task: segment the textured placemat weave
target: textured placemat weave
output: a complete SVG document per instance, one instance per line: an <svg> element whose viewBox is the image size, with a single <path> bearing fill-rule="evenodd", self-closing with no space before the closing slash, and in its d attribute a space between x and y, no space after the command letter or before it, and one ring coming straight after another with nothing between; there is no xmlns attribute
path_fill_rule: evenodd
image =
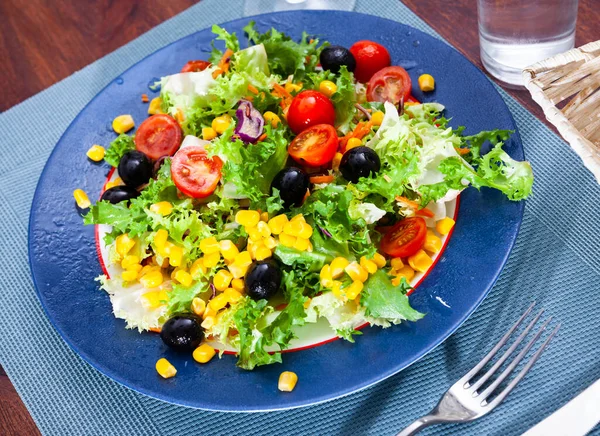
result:
<svg viewBox="0 0 600 436"><path fill-rule="evenodd" d="M403 372L367 390L317 406L282 412L250 414L225 414L188 409L153 400L114 383L77 357L54 331L43 312L33 288L27 261L27 230L28 216L35 185L50 151L73 118L98 91L126 68L159 48L193 31L241 17L242 1L205 0L139 38L25 102L0 115L0 203L3 209L0 230L2 269L0 273L0 360L43 434L63 435L244 434L392 434L435 404L441 393L470 367L532 300L536 300L564 324L557 338L528 377L496 412L472 424L432 427L423 434L506 435L520 434L600 377L600 189L572 150L529 112L500 90L518 124L528 159L532 162L536 177L533 197L528 201L523 225L515 248L495 288L474 315L439 348ZM358 0L356 10L396 20L436 35L431 29L397 0Z"/></svg>

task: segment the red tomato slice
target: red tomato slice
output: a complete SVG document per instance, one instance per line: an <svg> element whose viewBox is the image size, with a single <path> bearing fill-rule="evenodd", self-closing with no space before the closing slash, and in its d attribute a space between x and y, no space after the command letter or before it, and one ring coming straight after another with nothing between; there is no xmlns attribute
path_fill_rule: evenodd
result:
<svg viewBox="0 0 600 436"><path fill-rule="evenodd" d="M139 127L135 135L135 145L137 150L142 152L150 158L155 160L164 156L172 156L180 146L182 141L182 132L180 127L176 120L170 116L163 114L158 114L150 117L143 122Z"/></svg>
<svg viewBox="0 0 600 436"><path fill-rule="evenodd" d="M303 131L293 140L288 149L288 152L295 161L303 165L314 167L318 167L326 164L332 161L336 153L338 146L338 140L337 133L334 127L328 124L320 124L311 127Z"/></svg>
<svg viewBox="0 0 600 436"><path fill-rule="evenodd" d="M424 219L420 217L410 217L402 220L395 224L384 236L381 241L381 250L392 257L407 257L414 254L423 247L427 232L426 224Z"/></svg>
<svg viewBox="0 0 600 436"><path fill-rule="evenodd" d="M172 159L171 170L171 175L174 182L178 189L184 194L194 198L203 198L212 194L216 188L218 183L221 178L222 160L217 156L209 157L202 146L189 146L179 150Z"/></svg>
<svg viewBox="0 0 600 436"><path fill-rule="evenodd" d="M184 66L181 70L181 73L192 72L200 72L204 70L209 67L212 63L202 60L189 60Z"/></svg>
<svg viewBox="0 0 600 436"><path fill-rule="evenodd" d="M354 75L359 82L367 83L375 73L381 69L391 65L391 58L389 53L385 47L375 42L366 40L362 40L355 43L350 49L350 50L356 61L356 67L354 71Z"/></svg>
<svg viewBox="0 0 600 436"><path fill-rule="evenodd" d="M405 103L410 95L412 84L410 77L404 68L397 66L391 66L379 70L371 79L368 84L366 93L368 101L374 101L383 102L388 101L394 104L400 103L401 98Z"/></svg>
<svg viewBox="0 0 600 436"><path fill-rule="evenodd" d="M323 94L319 92L311 90L307 90L301 92L292 99L287 115L287 121L290 128L296 135L309 127L320 124L325 124L334 125L335 121L335 109L332 102Z"/></svg>

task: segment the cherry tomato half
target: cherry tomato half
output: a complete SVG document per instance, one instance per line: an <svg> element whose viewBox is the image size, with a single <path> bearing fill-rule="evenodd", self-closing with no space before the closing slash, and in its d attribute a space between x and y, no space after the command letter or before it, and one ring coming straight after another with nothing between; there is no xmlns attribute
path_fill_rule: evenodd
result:
<svg viewBox="0 0 600 436"><path fill-rule="evenodd" d="M181 70L181 73L192 72L200 72L204 70L210 66L211 64L210 62L202 60L189 60L184 66Z"/></svg>
<svg viewBox="0 0 600 436"><path fill-rule="evenodd" d="M181 149L176 153L172 160L171 169L171 174L173 181L179 190L186 195L195 198L203 198L212 194L216 188L218 183L221 178L222 161L217 155L209 158L203 146L190 146Z"/></svg>
<svg viewBox="0 0 600 436"><path fill-rule="evenodd" d="M358 82L367 83L374 74L381 69L391 65L391 58L389 53L385 47L375 42L366 40L362 40L355 43L350 49L350 50L356 61L356 69L354 70L354 74Z"/></svg>
<svg viewBox="0 0 600 436"><path fill-rule="evenodd" d="M338 146L338 139L336 129L332 126L328 124L318 124L302 131L292 142L288 148L288 152L293 159L300 164L315 167L324 165L332 161L336 153Z"/></svg>
<svg viewBox="0 0 600 436"><path fill-rule="evenodd" d="M301 92L293 98L287 114L287 121L290 128L296 135L309 127L319 124L325 124L334 125L335 119L335 109L331 101L323 94L319 92L311 90L307 90Z"/></svg>
<svg viewBox="0 0 600 436"><path fill-rule="evenodd" d="M177 151L181 144L182 140L182 132L180 127L176 120L170 116L165 114L157 114L146 119L139 127L135 135L135 145L137 150L142 152L150 158L155 160L163 156L171 156Z"/></svg>
<svg viewBox="0 0 600 436"><path fill-rule="evenodd" d="M407 257L414 254L423 247L427 232L426 224L424 219L420 217L409 217L397 222L384 236L381 241L381 250L392 257Z"/></svg>
<svg viewBox="0 0 600 436"><path fill-rule="evenodd" d="M410 96L412 84L410 77L404 68L397 66L391 66L382 69L373 75L368 84L366 94L368 101L374 101L383 102L388 101L396 105L402 98L402 102L406 102Z"/></svg>

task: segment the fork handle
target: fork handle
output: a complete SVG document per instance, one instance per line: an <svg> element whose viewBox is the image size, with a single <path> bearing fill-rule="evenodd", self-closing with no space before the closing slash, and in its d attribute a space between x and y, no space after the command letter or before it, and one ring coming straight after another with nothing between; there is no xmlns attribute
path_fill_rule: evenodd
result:
<svg viewBox="0 0 600 436"><path fill-rule="evenodd" d="M410 436L414 435L420 431L424 428L434 424L440 423L444 421L438 417L433 415L426 415L416 420L396 435L399 436Z"/></svg>

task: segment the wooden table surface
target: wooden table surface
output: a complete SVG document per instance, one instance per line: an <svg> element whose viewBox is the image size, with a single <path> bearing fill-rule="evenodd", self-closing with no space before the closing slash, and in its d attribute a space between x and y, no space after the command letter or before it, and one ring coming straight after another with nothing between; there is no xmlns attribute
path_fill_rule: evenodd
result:
<svg viewBox="0 0 600 436"><path fill-rule="evenodd" d="M0 73L0 83L5 84L0 89L0 111L4 111L57 82L130 41L197 2L192 0L170 0L166 2L158 0L132 0L125 2L115 2L111 0L97 0L93 2L84 2L77 0L58 0L51 2L43 0L1 0L0 5L0 56L4 65ZM441 9L439 0L402 0L406 5L431 26L478 67L483 69L480 61L475 0L454 0L446 5L453 5ZM34 423L7 376L0 366L0 435L35 435L39 433ZM600 10L597 6L597 0L580 0L576 36L576 46L600 39ZM545 121L541 110L531 99L526 90L506 90L539 118Z"/></svg>

